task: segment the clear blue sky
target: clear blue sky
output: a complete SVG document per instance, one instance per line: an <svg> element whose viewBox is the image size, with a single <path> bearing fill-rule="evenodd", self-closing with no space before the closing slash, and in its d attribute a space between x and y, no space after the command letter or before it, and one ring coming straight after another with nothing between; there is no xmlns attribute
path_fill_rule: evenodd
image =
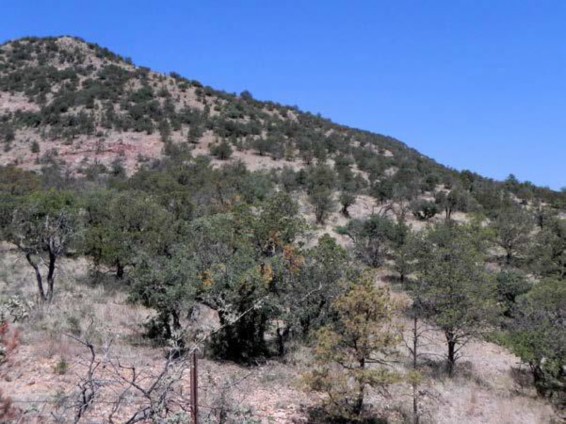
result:
<svg viewBox="0 0 566 424"><path fill-rule="evenodd" d="M135 63L163 72L174 71L220 89L235 93L247 89L258 99L273 100L326 116L338 123L391 135L442 163L460 169L466 168L500 180L513 172L518 178L557 189L566 185L566 0L479 0L297 1L273 0L161 1L81 0L0 0L0 42L28 35L76 35L132 58Z"/></svg>

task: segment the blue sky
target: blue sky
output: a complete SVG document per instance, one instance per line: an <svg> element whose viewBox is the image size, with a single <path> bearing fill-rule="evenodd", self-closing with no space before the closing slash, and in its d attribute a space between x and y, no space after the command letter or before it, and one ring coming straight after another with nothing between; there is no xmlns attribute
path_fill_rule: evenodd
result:
<svg viewBox="0 0 566 424"><path fill-rule="evenodd" d="M231 93L248 89L256 98L294 105L344 124L393 136L438 161L458 169L469 169L500 180L512 173L521 179L558 189L566 185L566 83L566 0L457 0L319 1L223 0L212 1L0 0L0 42L29 35L76 35L132 58L135 63L163 72L173 71Z"/></svg>

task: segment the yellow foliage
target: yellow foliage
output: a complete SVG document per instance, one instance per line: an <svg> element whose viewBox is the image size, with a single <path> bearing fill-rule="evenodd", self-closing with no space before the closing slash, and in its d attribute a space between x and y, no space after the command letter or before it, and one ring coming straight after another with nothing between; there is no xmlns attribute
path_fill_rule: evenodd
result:
<svg viewBox="0 0 566 424"><path fill-rule="evenodd" d="M201 280L206 288L208 288L212 287L215 283L214 279L212 277L212 273L209 271L207 270L203 272L201 276Z"/></svg>
<svg viewBox="0 0 566 424"><path fill-rule="evenodd" d="M260 268L260 272L262 279L266 286L270 285L274 278L274 272L272 267L268 264L261 264Z"/></svg>
<svg viewBox="0 0 566 424"><path fill-rule="evenodd" d="M305 262L305 258L297 252L296 247L290 244L286 244L283 249L283 254L284 258L289 264L289 268L291 272L295 274L299 272L303 266Z"/></svg>
<svg viewBox="0 0 566 424"><path fill-rule="evenodd" d="M376 287L372 275L367 274L358 281L353 282L349 291L336 299L333 305L338 317L337 321L322 328L317 335L317 343L314 350L315 360L313 369L303 376L303 381L311 390L325 393L329 396L325 405L329 413L337 417L345 418L353 422L361 415L366 388L370 386L380 391L399 380L399 375L386 365L391 358L400 339L400 330L394 323L394 316L398 308L391 298L388 290Z"/></svg>

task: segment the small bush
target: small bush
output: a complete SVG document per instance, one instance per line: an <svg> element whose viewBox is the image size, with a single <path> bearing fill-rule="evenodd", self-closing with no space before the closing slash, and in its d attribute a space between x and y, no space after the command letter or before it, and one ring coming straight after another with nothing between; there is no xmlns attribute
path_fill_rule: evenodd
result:
<svg viewBox="0 0 566 424"><path fill-rule="evenodd" d="M435 216L438 212L438 206L434 202L425 200L417 200L411 203L411 210L414 216L419 220L423 221L427 221Z"/></svg>
<svg viewBox="0 0 566 424"><path fill-rule="evenodd" d="M60 358L60 359L57 363L53 368L53 372L58 375L62 375L66 374L69 368L68 362L63 358Z"/></svg>
<svg viewBox="0 0 566 424"><path fill-rule="evenodd" d="M226 160L230 158L233 152L232 148L229 143L225 140L224 139L221 143L216 145L212 147L210 151L212 155L221 160Z"/></svg>
<svg viewBox="0 0 566 424"><path fill-rule="evenodd" d="M31 146L31 152L35 154L39 153L40 151L40 147L38 142L34 140Z"/></svg>

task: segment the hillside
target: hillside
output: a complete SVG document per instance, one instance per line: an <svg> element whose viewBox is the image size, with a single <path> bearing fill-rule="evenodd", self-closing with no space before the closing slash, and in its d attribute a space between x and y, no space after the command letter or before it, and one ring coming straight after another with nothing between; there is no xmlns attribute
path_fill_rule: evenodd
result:
<svg viewBox="0 0 566 424"><path fill-rule="evenodd" d="M229 94L184 78L177 74L163 75L142 67L133 66L132 62L96 45L71 37L40 39L29 38L0 45L0 106L1 118L0 137L4 143L0 164L36 170L53 163L75 175L110 172L113 166L123 166L129 175L144 164L181 149L192 150L194 155L208 154L224 141L232 148L231 161L242 160L250 169L301 168L315 161L334 163L341 170L351 168L353 176L345 170L340 183L349 190L379 197L397 195L409 198L419 192L434 192L438 185L459 186L470 191L480 207L492 208L493 192L502 188L510 190L521 200L528 201L535 197L561 207L563 195L511 179L507 187L468 171L459 173L438 164L393 138L340 126L320 117L271 102L256 101L249 92ZM219 148L215 156L224 158Z"/></svg>
<svg viewBox="0 0 566 424"><path fill-rule="evenodd" d="M559 423L566 415L566 195L510 177L500 183L470 171L458 172L435 162L394 138L346 127L290 106L255 100L251 93L229 94L175 74L163 75L144 68L104 48L73 37L20 39L0 45L0 422L135 422L174 423L189 422L190 355L199 352L201 423L229 423Z"/></svg>
<svg viewBox="0 0 566 424"><path fill-rule="evenodd" d="M360 146L391 154L399 151L408 160L425 160L395 139L352 131L294 109L270 103L257 102L247 93L237 96L221 92L173 74L169 76L157 74L145 68L134 67L130 62L100 47L71 38L24 40L4 45L1 50L2 104L5 125L2 131L10 146L11 133L15 135L13 153L3 160L6 165L10 159L27 168L37 168L37 158L44 161L50 150L59 149L59 160L74 171L83 169L97 161L107 166L121 154L131 172L141 161L159 158L164 142L193 144L197 147L204 147L218 139L228 139L239 151L248 152L253 150L277 161L339 152L342 145ZM62 141L62 145L54 145L39 155L30 155L33 141ZM89 160L77 160L81 154ZM384 166L391 164L384 160Z"/></svg>

